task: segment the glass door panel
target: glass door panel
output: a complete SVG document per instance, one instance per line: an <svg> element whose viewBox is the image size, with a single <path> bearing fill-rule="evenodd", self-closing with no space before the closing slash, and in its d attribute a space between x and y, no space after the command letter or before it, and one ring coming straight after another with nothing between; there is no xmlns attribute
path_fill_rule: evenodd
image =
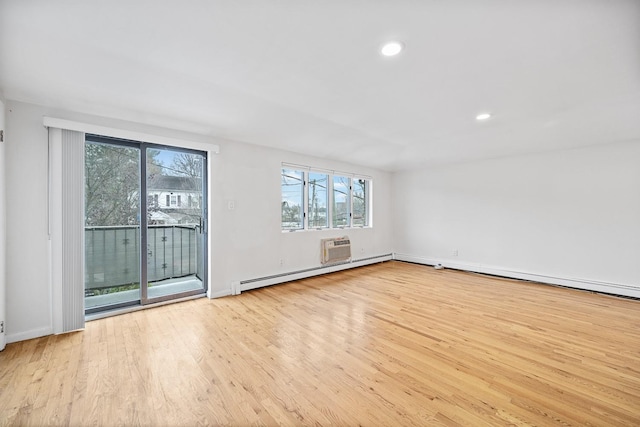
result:
<svg viewBox="0 0 640 427"><path fill-rule="evenodd" d="M205 162L206 158L203 154L180 149L153 146L146 149L146 244L146 296L143 290L143 303L155 302L173 297L201 293L205 290L205 267L206 231Z"/></svg>
<svg viewBox="0 0 640 427"><path fill-rule="evenodd" d="M96 311L103 307L116 307L140 301L140 278L140 150L135 147L116 145L100 142L97 138L93 141L88 137L85 146L85 307L87 312Z"/></svg>

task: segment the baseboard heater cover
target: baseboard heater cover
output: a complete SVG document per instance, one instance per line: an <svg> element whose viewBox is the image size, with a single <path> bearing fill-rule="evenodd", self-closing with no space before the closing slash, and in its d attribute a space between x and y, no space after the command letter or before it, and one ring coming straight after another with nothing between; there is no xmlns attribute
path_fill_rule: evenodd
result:
<svg viewBox="0 0 640 427"><path fill-rule="evenodd" d="M338 271L392 260L394 255L390 253L388 254L373 256L349 261L334 263L327 265L298 270L285 273L244 280L232 283L232 294L237 295L244 291L266 286L283 283Z"/></svg>
<svg viewBox="0 0 640 427"><path fill-rule="evenodd" d="M442 261L442 265L446 268L458 270L491 275L513 279L530 281L540 283L606 294L640 299L640 287L616 283L601 282L584 279L566 278L550 276L527 272L515 271L508 269L498 267L475 264L468 264L453 262ZM393 253L394 260L432 266L440 263L440 260L415 256L401 253Z"/></svg>

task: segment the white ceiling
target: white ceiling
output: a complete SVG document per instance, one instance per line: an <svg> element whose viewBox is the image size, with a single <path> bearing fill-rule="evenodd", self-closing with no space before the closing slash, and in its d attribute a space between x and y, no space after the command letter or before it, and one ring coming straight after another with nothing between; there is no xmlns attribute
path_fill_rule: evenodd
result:
<svg viewBox="0 0 640 427"><path fill-rule="evenodd" d="M393 171L445 162L470 160L640 139L640 0L358 0L277 0L102 1L0 0L0 90L5 99L30 102L84 113L129 120L262 145ZM407 48L396 58L384 58L377 53L381 44L390 38L402 41ZM489 122L476 122L475 115L488 110L494 114Z"/></svg>

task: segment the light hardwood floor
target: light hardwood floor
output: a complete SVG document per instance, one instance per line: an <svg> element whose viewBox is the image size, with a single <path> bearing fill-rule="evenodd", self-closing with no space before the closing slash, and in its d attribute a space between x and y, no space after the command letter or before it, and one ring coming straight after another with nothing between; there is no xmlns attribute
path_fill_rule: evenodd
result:
<svg viewBox="0 0 640 427"><path fill-rule="evenodd" d="M472 426L491 425L640 425L640 301L560 288L396 262L389 262L253 291L215 300L200 299L90 322L85 331L10 344L0 355L0 424L5 425L371 425L467 425Z"/></svg>

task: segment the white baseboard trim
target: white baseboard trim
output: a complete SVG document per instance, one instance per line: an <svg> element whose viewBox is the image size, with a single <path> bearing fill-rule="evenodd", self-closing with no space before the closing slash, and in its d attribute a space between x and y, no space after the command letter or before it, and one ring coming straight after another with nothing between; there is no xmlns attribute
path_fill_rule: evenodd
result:
<svg viewBox="0 0 640 427"><path fill-rule="evenodd" d="M439 263L444 267L453 269L480 273L517 279L532 281L584 290L630 297L636 298L640 298L640 287L606 282L602 282L583 279L565 278L543 275L534 273L510 270L502 268L477 264L469 264L453 262L449 261L398 253L394 253L394 259L396 260L428 265L435 265Z"/></svg>
<svg viewBox="0 0 640 427"><path fill-rule="evenodd" d="M31 330L13 334L6 334L6 340L7 344L22 341L41 337L53 334L53 329L52 325L47 327L39 328Z"/></svg>
<svg viewBox="0 0 640 427"><path fill-rule="evenodd" d="M209 299L219 298L228 296L233 295L233 294L231 289L223 289L225 290L221 290L213 292L209 292L207 296L208 296Z"/></svg>
<svg viewBox="0 0 640 427"><path fill-rule="evenodd" d="M317 267L270 276L260 278L250 279L243 281L233 281L231 287L231 293L236 296L242 292L258 288L287 282L335 272L377 263L388 261L393 259L393 254L386 254L354 260L349 262L325 266Z"/></svg>

